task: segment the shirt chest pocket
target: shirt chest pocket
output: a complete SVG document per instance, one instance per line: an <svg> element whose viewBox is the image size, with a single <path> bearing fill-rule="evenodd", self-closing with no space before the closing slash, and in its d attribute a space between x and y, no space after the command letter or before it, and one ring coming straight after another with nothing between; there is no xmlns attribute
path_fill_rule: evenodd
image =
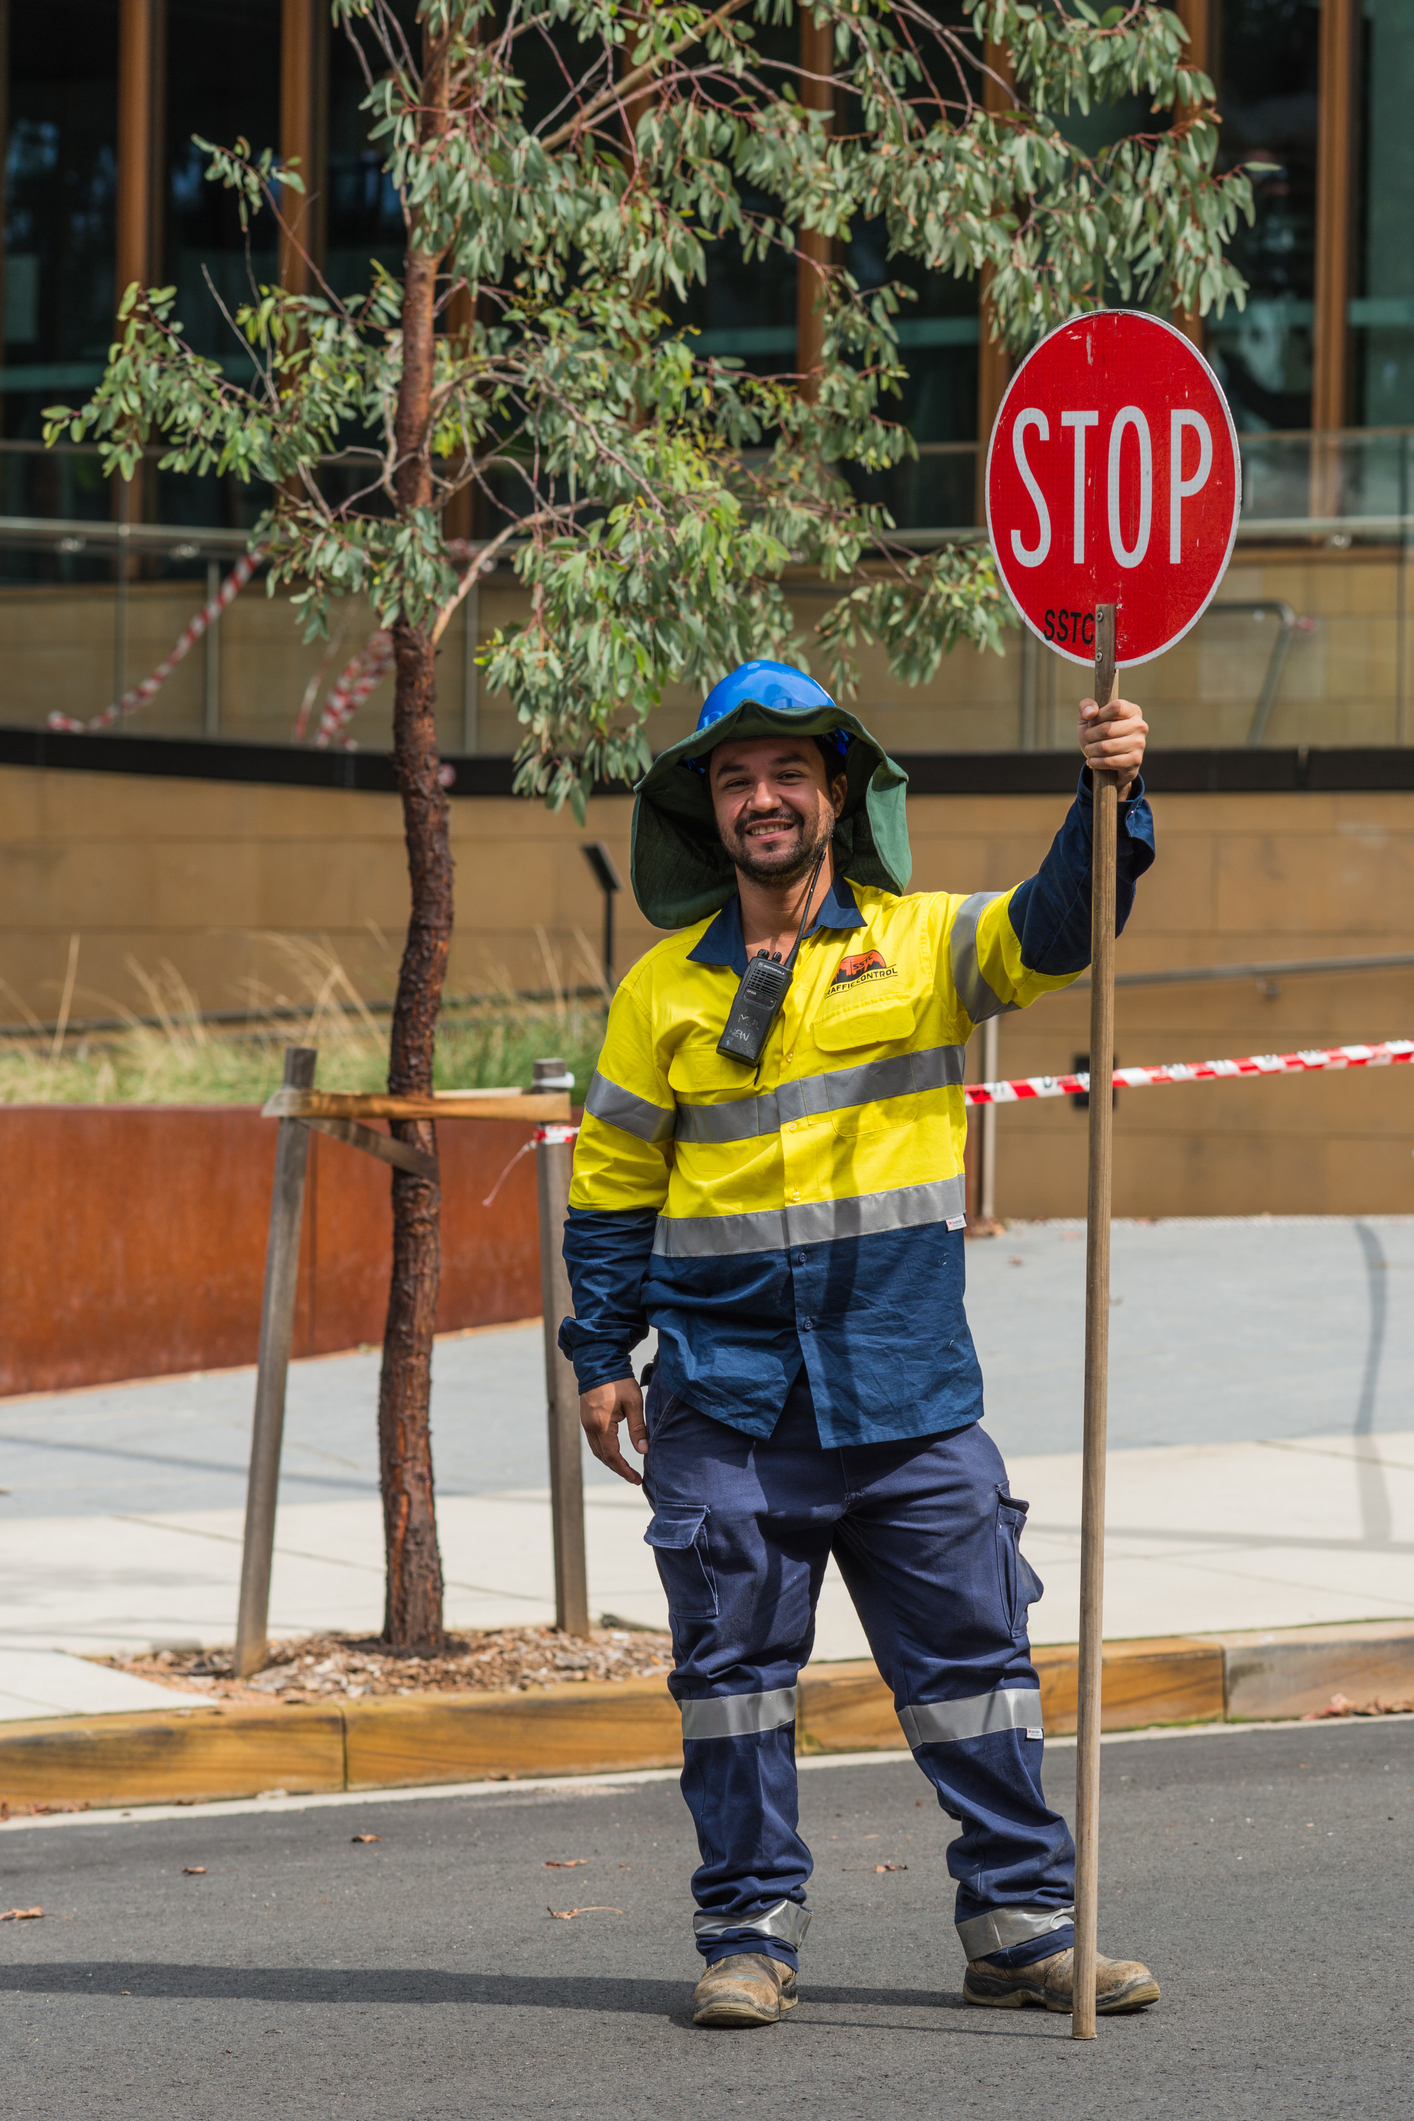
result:
<svg viewBox="0 0 1414 2121"><path fill-rule="evenodd" d="M918 1005L904 994L857 1003L810 1026L814 1041L828 1061L830 1114L836 1134L847 1139L896 1127L907 1121L908 1111L889 1101L912 1093L916 1087L912 1054L886 1051L895 1042L913 1039Z"/></svg>

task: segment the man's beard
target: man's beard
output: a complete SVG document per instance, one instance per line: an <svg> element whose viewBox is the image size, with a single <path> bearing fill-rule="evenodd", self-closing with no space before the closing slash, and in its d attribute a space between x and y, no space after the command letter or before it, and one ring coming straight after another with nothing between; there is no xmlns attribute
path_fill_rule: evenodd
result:
<svg viewBox="0 0 1414 2121"><path fill-rule="evenodd" d="M762 860L753 853L753 840L742 831L723 837L723 842L736 868L752 882L768 885L791 885L801 880L808 874L822 850L832 838L836 820L832 814L818 815L812 820L801 818L798 813L788 812L789 822L799 826L800 832L795 848L788 856ZM757 825L764 821L756 817L750 821Z"/></svg>

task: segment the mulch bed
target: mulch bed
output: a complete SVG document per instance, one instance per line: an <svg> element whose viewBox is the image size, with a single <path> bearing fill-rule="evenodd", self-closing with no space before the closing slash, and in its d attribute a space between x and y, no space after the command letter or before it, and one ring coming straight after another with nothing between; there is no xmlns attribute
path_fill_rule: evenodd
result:
<svg viewBox="0 0 1414 2121"><path fill-rule="evenodd" d="M611 1627L593 1629L588 1640L566 1636L551 1628L526 1626L449 1635L439 1651L422 1653L392 1650L376 1637L324 1634L270 1644L266 1667L247 1681L233 1678L231 1650L165 1650L137 1656L94 1659L112 1668L211 1699L253 1702L273 1699L294 1703L469 1691L533 1690L594 1680L614 1681L666 1672L673 1662L667 1633Z"/></svg>

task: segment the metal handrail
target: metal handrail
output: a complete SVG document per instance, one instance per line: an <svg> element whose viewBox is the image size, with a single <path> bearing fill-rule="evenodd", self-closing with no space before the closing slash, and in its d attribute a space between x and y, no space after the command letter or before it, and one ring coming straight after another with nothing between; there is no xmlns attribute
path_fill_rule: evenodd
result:
<svg viewBox="0 0 1414 2121"><path fill-rule="evenodd" d="M1291 640L1297 632L1312 632L1315 626L1315 620L1298 616L1287 601L1269 599L1248 601L1216 601L1208 607L1208 613L1247 614L1256 617L1272 614L1279 619L1279 629L1273 644L1260 695L1255 707L1247 739L1248 748L1259 747L1265 734Z"/></svg>
<svg viewBox="0 0 1414 2121"><path fill-rule="evenodd" d="M1303 975L1358 972L1414 967L1414 953L1386 953L1359 957L1341 957L1124 972L1115 974L1115 986L1150 986L1217 981L1261 980ZM1088 975L1074 982L1075 990L1089 988Z"/></svg>

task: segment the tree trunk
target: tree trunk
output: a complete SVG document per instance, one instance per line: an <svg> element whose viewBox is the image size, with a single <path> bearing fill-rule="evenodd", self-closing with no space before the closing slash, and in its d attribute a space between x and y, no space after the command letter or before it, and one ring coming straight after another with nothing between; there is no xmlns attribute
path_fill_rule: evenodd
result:
<svg viewBox="0 0 1414 2121"><path fill-rule="evenodd" d="M440 1186L398 1169L392 1177L393 1263L383 1354L379 1414L380 1460L387 1561L385 1636L397 1647L431 1646L441 1640L443 1583L436 1531L430 1436L431 1359L440 1275ZM410 919L393 1016L388 1087L392 1094L426 1093L432 1089L436 1023L450 946L453 904L446 796L436 775L434 652L424 631L399 624L393 629L396 663L395 766L402 800L411 889ZM398 1122L393 1132L426 1150L435 1151L435 1127L429 1122Z"/></svg>
<svg viewBox="0 0 1414 2121"><path fill-rule="evenodd" d="M440 1187L401 1169L392 1179L393 1262L380 1389L380 1462L387 1560L385 1636L396 1647L425 1647L441 1641L443 1585L436 1531L430 1436L431 1359L440 1275ZM454 918L446 793L439 782L435 722L435 649L426 630L399 620L393 627L396 679L393 759L402 802L411 892L409 924L393 1015L388 1086L391 1094L428 1093L432 1089L436 1029ZM396 490L400 515L429 505L432 495L427 443L434 360L434 326L438 257L419 247L414 222L406 255L401 379L396 420L397 455ZM428 40L424 49L421 129L426 137L445 128L447 105L446 45ZM430 1122L398 1122L393 1132L427 1151L435 1151L435 1129Z"/></svg>

